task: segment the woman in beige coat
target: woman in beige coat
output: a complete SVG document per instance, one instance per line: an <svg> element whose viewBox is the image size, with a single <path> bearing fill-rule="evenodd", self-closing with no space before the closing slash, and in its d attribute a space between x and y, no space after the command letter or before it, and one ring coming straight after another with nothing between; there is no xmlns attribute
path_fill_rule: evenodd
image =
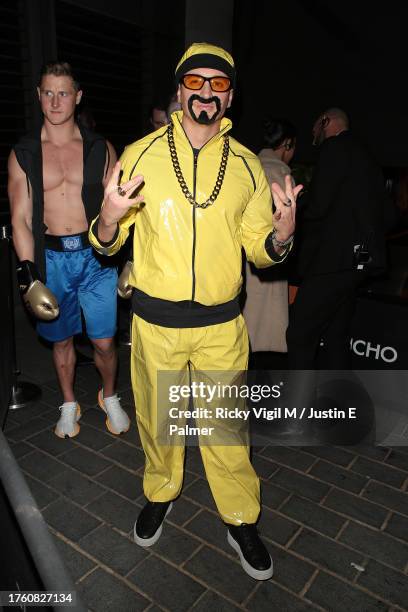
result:
<svg viewBox="0 0 408 612"><path fill-rule="evenodd" d="M243 314L247 325L252 353L260 351L266 351L287 352L285 335L288 324L288 284L286 278L284 265L259 270L246 261L246 299L243 310ZM269 183L277 182L284 190L285 176L292 173L288 165L293 157L296 139L296 129L290 122L284 119L273 119L265 122L264 127L264 141L265 147L259 152L259 157Z"/></svg>

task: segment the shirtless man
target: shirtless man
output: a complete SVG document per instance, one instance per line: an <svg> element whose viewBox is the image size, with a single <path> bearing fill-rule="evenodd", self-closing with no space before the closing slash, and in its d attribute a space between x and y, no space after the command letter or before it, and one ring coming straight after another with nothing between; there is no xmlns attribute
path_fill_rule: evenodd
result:
<svg viewBox="0 0 408 612"><path fill-rule="evenodd" d="M9 195L11 210L14 246L19 259L18 278L24 301L32 313L38 318L37 331L44 338L53 343L54 362L64 401L60 408L61 414L54 432L59 437L74 437L79 431L80 406L76 401L73 389L76 357L72 336L82 331L81 308L84 315L88 335L94 347L94 360L102 379L102 388L98 394L98 403L106 414L106 425L111 433L119 434L129 429L129 418L122 408L114 389L117 361L113 337L116 329L116 301L117 273L115 268L107 265L93 250L87 239L89 222L98 212L104 189L116 159L114 148L99 135L84 128L75 122L74 112L81 99L82 93L68 63L52 62L43 68L37 90L44 121L41 129L24 136L13 149L9 157Z"/></svg>

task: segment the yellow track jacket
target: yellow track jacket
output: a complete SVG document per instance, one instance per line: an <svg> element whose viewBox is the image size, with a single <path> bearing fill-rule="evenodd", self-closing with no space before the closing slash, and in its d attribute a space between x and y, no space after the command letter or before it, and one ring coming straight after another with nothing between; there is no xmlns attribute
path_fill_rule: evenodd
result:
<svg viewBox="0 0 408 612"><path fill-rule="evenodd" d="M265 250L265 240L273 227L271 193L263 170L257 156L230 137L230 151L224 181L216 201L206 209L194 208L183 195L172 165L165 126L128 146L121 157L123 173L122 183L139 173L145 177L141 192L145 196L143 205L129 210L120 222L117 237L107 246L100 243L92 230L96 220L92 222L89 235L91 243L98 252L107 255L114 255L127 239L130 225L134 224L133 267L130 277L130 284L152 297L173 301L191 300L209 306L222 304L235 298L240 291L242 282L242 261L241 248L244 247L248 259L258 267L267 267L274 263ZM182 110L172 114L175 144L182 173L189 189L197 202L202 203L211 195L216 181L222 155L223 135L231 129L231 123L227 118L222 119L220 131L195 154L182 126Z"/></svg>

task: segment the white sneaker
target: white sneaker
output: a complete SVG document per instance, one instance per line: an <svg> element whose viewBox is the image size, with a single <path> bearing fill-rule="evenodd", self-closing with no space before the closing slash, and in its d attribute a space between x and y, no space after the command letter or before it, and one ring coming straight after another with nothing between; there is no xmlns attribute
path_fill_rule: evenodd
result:
<svg viewBox="0 0 408 612"><path fill-rule="evenodd" d="M79 433L80 429L78 422L81 416L81 412L79 404L76 402L65 402L59 409L61 413L60 418L57 423L54 432L59 438L74 437Z"/></svg>
<svg viewBox="0 0 408 612"><path fill-rule="evenodd" d="M116 394L110 397L106 398L103 397L103 388L98 393L98 403L101 409L107 414L106 425L107 429L112 433L116 435L127 432L130 427L130 420L128 416L121 406L120 401Z"/></svg>

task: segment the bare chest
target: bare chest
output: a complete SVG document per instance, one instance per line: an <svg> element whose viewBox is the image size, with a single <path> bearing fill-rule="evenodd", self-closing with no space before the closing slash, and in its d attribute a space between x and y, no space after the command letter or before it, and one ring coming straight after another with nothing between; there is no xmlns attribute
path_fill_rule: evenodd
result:
<svg viewBox="0 0 408 612"><path fill-rule="evenodd" d="M62 146L56 146L50 143L42 143L43 169L43 184L45 192L54 190L63 185L81 186L83 179L83 156L82 141L75 142L75 141Z"/></svg>

